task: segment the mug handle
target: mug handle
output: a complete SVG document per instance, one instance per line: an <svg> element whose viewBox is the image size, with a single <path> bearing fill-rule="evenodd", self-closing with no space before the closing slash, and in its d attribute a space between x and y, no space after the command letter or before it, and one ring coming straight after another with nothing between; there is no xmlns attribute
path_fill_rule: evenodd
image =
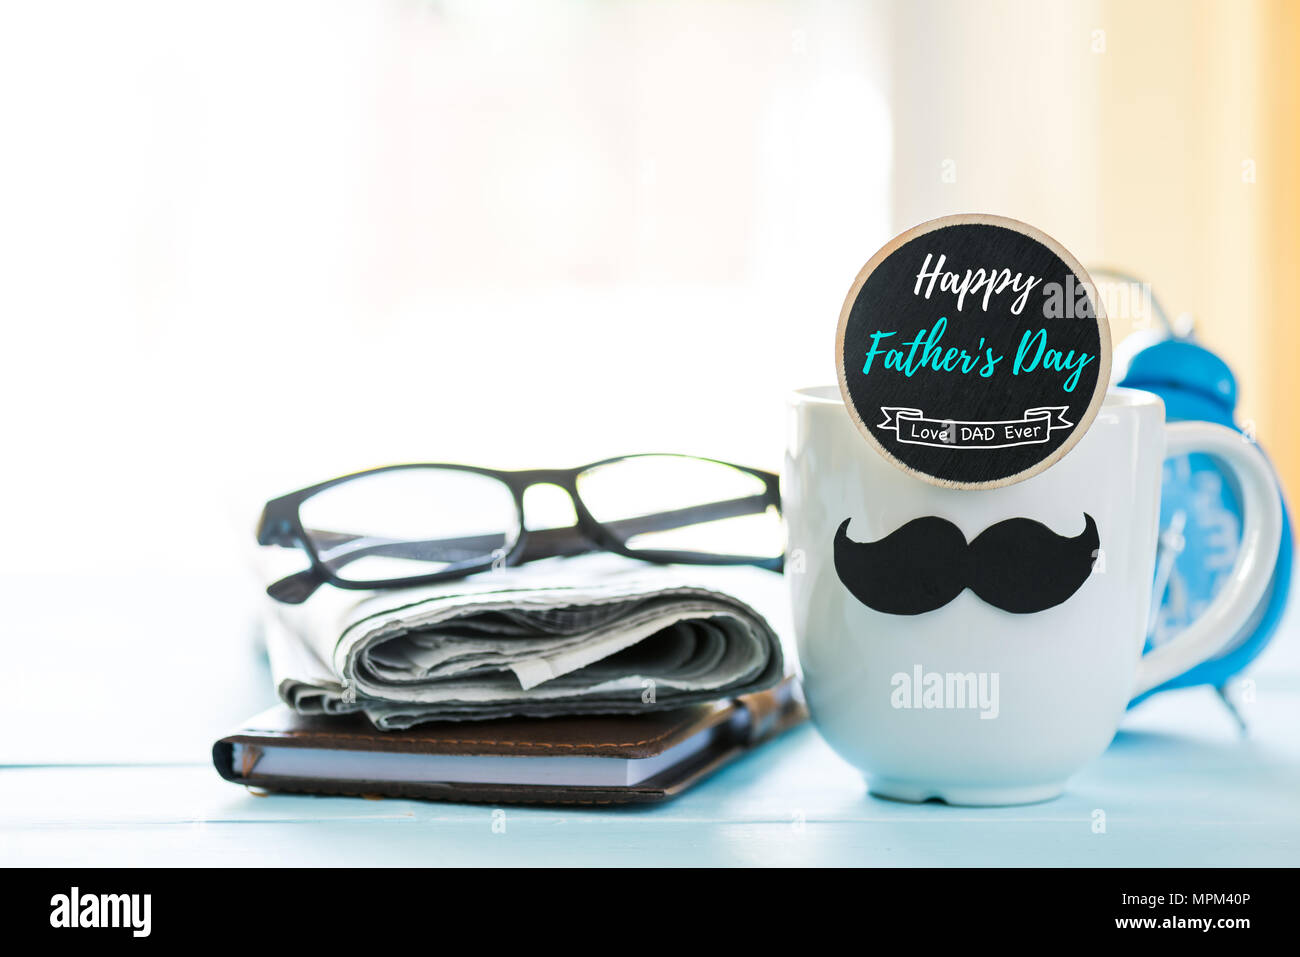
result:
<svg viewBox="0 0 1300 957"><path fill-rule="evenodd" d="M1273 474L1262 453L1244 435L1223 426L1204 422L1180 422L1166 425L1166 458L1193 453L1208 454L1227 466L1236 478L1240 493L1243 516L1241 542L1231 573L1203 614L1173 639L1140 658L1133 697L1142 694L1210 658L1222 650L1243 627L1257 607L1271 579L1279 551L1282 525L1282 504Z"/></svg>

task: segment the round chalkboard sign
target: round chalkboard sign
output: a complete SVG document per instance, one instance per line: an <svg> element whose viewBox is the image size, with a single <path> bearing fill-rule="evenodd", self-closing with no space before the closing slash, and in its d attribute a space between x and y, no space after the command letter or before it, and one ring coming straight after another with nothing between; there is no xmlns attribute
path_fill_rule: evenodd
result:
<svg viewBox="0 0 1300 957"><path fill-rule="evenodd" d="M971 214L940 218L912 228L883 247L858 274L841 311L836 340L836 359L840 388L848 409L860 433L895 465L933 484L963 489L1010 485L1038 473L1064 456L1086 432L1101 405L1109 379L1111 348L1109 329L1094 286L1083 267L1056 240L1023 223L998 216Z"/></svg>

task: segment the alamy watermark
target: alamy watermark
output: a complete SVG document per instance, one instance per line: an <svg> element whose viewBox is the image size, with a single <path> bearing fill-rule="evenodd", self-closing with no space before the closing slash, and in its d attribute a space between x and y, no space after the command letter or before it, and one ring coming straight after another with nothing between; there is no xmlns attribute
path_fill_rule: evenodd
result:
<svg viewBox="0 0 1300 957"><path fill-rule="evenodd" d="M1153 292L1150 283L1135 281L1105 281L1094 283L1079 281L1072 275L1068 275L1063 283L1049 282L1043 284L1044 305L1043 313L1045 317L1067 319L1094 317L1094 303L1099 302L1108 318L1115 320L1124 320L1139 328L1149 325L1154 314Z"/></svg>
<svg viewBox="0 0 1300 957"><path fill-rule="evenodd" d="M915 664L911 672L897 672L891 678L891 706L896 709L951 710L977 710L981 719L995 719L1000 712L999 693L999 672L926 672L921 664Z"/></svg>
<svg viewBox="0 0 1300 957"><path fill-rule="evenodd" d="M151 930L151 894L139 894L83 893L74 885L68 894L56 894L51 899L50 926L56 928L128 928L134 937L149 937Z"/></svg>

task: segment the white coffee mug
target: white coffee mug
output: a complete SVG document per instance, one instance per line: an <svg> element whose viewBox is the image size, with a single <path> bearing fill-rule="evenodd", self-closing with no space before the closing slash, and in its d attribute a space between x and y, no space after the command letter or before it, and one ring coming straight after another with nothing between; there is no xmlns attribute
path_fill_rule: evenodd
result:
<svg viewBox="0 0 1300 957"><path fill-rule="evenodd" d="M788 531L786 566L805 690L814 722L835 751L862 771L873 794L910 801L937 798L956 805L999 805L1043 801L1061 794L1068 776L1106 749L1131 698L1218 653L1245 624L1269 583L1279 546L1282 519L1279 493L1259 450L1233 430L1206 423L1164 423L1164 403L1152 393L1112 388L1089 431L1064 458L1034 477L1006 487L972 490L944 488L922 481L888 462L856 432L836 387L802 389L792 396L782 496ZM902 614L867 606L842 580L834 544L845 521L848 544L878 542L908 523L930 515L959 529L940 539L956 549L996 524L1015 517L1042 523L1050 539L1084 541L1094 521L1099 546L1074 592L1054 606L1027 612L1004 611L966 587L939 608ZM1176 638L1142 657L1152 590L1163 460L1192 451L1214 455L1230 469L1239 486L1243 510L1242 542L1232 574L1202 617ZM979 592L1006 606L1000 595L1043 569L1026 567L1018 548L984 549L978 555ZM908 602L909 581L891 594L869 597L878 607ZM900 552L896 568L913 567L918 555ZM873 562L890 558L888 545L871 553Z"/></svg>

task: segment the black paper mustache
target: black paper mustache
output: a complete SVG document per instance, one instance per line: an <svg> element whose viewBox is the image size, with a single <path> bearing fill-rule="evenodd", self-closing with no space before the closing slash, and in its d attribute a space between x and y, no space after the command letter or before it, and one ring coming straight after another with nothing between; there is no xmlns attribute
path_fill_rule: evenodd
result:
<svg viewBox="0 0 1300 957"><path fill-rule="evenodd" d="M916 615L943 607L967 587L988 604L1017 615L1042 611L1069 599L1090 575L1100 544L1095 520L1085 512L1086 526L1078 536L1071 538L1058 535L1042 523L1026 518L1011 518L992 525L968 544L960 530L948 520L933 516L915 518L876 542L855 542L847 537L848 518L839 526L834 539L834 563L840 580L861 603L887 614Z"/></svg>

